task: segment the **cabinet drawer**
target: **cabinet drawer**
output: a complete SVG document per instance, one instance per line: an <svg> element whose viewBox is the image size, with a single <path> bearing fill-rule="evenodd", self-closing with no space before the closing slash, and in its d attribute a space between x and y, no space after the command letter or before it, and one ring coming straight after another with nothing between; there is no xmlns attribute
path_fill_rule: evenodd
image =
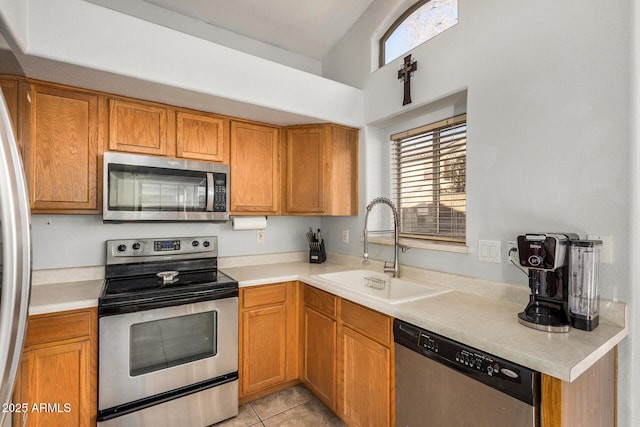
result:
<svg viewBox="0 0 640 427"><path fill-rule="evenodd" d="M279 303L284 303L286 300L286 283L282 283L282 284L262 286L253 288L247 288L243 290L243 308L250 308L265 305Z"/></svg>
<svg viewBox="0 0 640 427"><path fill-rule="evenodd" d="M367 336L379 342L390 346L392 342L392 318L383 314L345 300L341 300L341 318L343 323L357 330Z"/></svg>
<svg viewBox="0 0 640 427"><path fill-rule="evenodd" d="M328 293L310 286L305 286L304 295L304 301L306 305L330 317L335 318L336 316L336 297Z"/></svg>
<svg viewBox="0 0 640 427"><path fill-rule="evenodd" d="M33 316L29 318L27 328L27 334L25 343L25 347L52 342L87 336L91 336L91 312L86 311L61 314L43 315Z"/></svg>

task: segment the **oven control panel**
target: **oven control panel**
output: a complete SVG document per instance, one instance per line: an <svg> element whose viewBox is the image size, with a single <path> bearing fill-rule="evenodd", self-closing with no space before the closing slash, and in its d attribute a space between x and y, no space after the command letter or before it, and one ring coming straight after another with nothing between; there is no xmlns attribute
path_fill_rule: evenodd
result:
<svg viewBox="0 0 640 427"><path fill-rule="evenodd" d="M111 240L107 241L107 264L120 264L134 262L140 262L158 259L171 259L197 257L217 257L217 236L206 236L204 237L193 237L154 239L129 239Z"/></svg>
<svg viewBox="0 0 640 427"><path fill-rule="evenodd" d="M179 251L181 247L181 240L155 240L154 243L154 251ZM194 243L198 241L194 241Z"/></svg>

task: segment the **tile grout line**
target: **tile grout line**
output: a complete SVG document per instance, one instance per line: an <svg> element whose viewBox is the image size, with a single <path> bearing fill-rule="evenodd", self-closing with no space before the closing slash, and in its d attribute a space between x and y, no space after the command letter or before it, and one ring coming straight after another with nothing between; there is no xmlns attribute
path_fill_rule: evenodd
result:
<svg viewBox="0 0 640 427"><path fill-rule="evenodd" d="M251 404L251 401L250 404L251 408L262 423L267 420L276 416L284 413L290 410L309 402L313 399L309 397L309 399L289 407L288 408L277 413L271 415L263 419L255 410Z"/></svg>
<svg viewBox="0 0 640 427"><path fill-rule="evenodd" d="M264 425L261 418L255 410L252 405L251 402L248 402L249 407L259 421L260 426L261 425L264 427ZM255 424L249 424L247 427L253 426L259 424L257 423L253 423Z"/></svg>

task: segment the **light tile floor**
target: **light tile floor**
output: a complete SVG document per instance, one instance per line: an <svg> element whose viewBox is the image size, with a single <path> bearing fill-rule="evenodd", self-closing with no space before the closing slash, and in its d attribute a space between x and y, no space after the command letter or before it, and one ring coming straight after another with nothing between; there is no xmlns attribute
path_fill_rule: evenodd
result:
<svg viewBox="0 0 640 427"><path fill-rule="evenodd" d="M262 426L269 427L278 426L305 427L309 426L340 427L346 426L339 418L302 385L297 385L247 403L240 406L238 416L221 423L215 424L216 427L244 427L253 426L258 427Z"/></svg>

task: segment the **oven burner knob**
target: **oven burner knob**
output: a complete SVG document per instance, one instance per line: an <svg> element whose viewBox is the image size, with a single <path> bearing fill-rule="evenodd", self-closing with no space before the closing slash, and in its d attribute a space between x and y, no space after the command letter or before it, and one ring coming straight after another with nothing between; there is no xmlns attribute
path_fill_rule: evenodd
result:
<svg viewBox="0 0 640 427"><path fill-rule="evenodd" d="M205 240L203 243L203 245L206 249L207 248L210 246L210 242Z"/></svg>
<svg viewBox="0 0 640 427"><path fill-rule="evenodd" d="M193 242L192 240L192 245L193 247L197 247L199 246L199 242L198 240L194 240Z"/></svg>
<svg viewBox="0 0 640 427"><path fill-rule="evenodd" d="M132 247L135 250L139 250L141 248L141 244L138 242L137 242L133 244Z"/></svg>
<svg viewBox="0 0 640 427"><path fill-rule="evenodd" d="M125 252L127 248L126 245L122 244L119 244L117 248L118 252Z"/></svg>

